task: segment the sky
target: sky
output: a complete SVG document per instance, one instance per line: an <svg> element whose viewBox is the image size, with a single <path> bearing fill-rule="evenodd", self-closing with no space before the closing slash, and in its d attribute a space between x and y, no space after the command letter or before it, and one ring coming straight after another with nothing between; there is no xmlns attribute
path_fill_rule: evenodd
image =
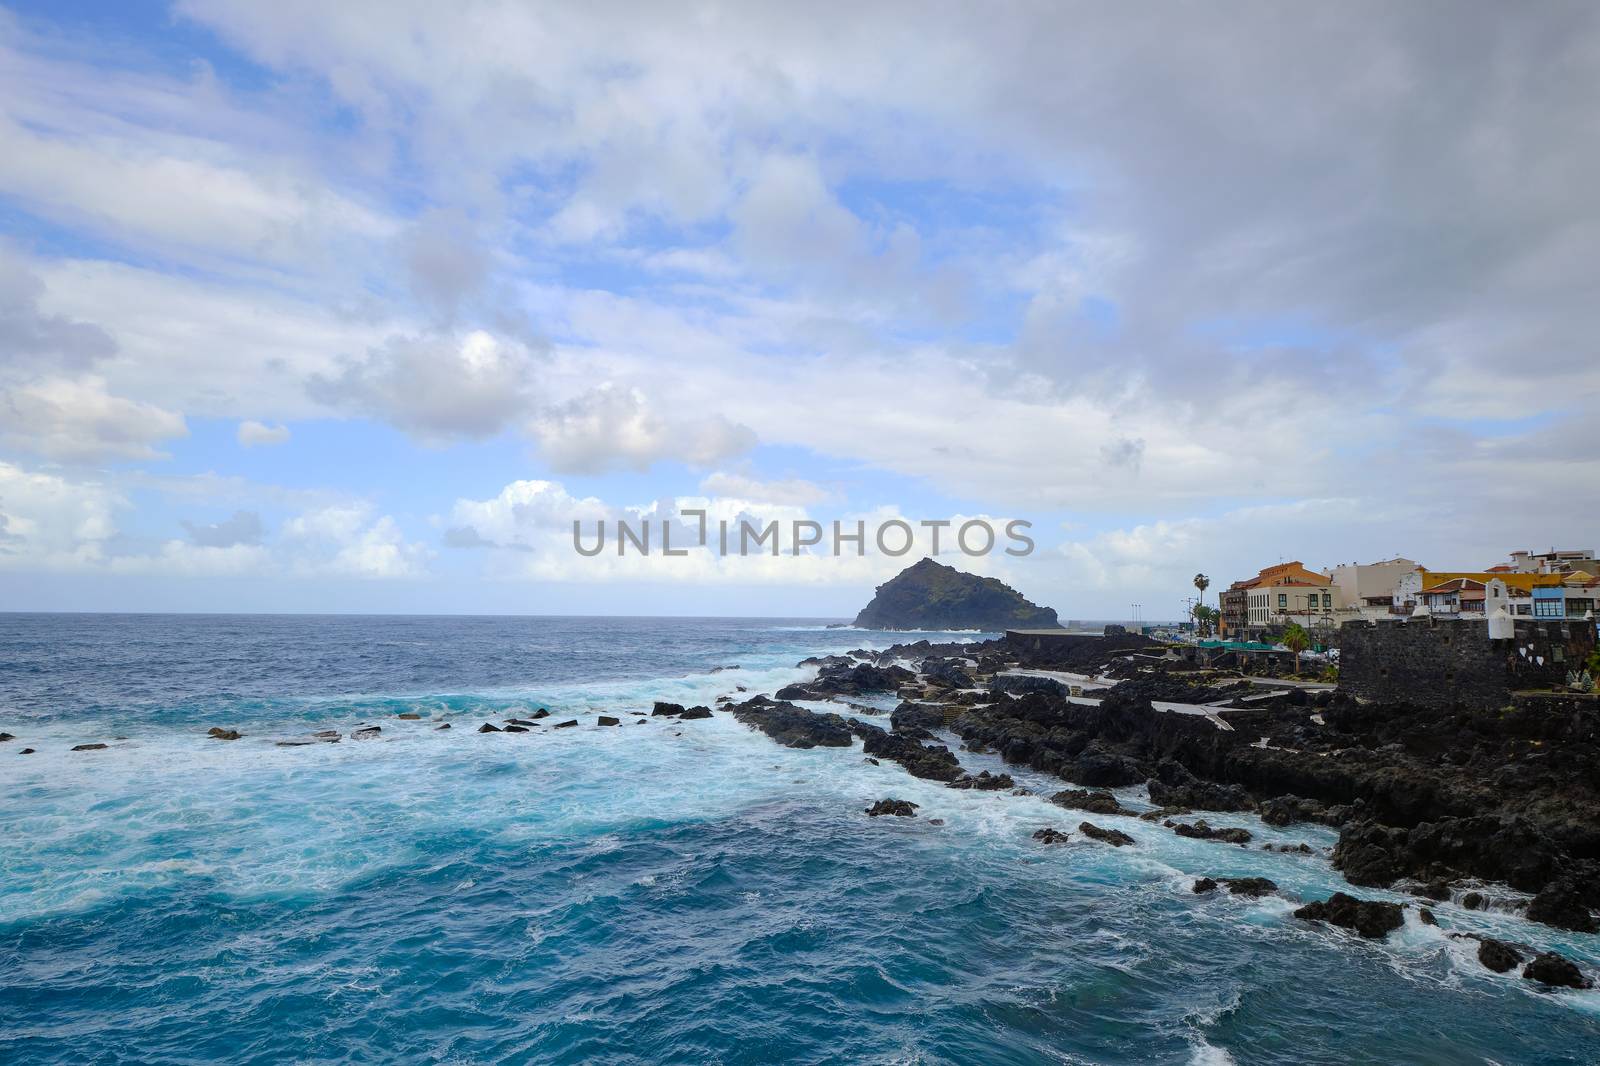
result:
<svg viewBox="0 0 1600 1066"><path fill-rule="evenodd" d="M941 561L1001 578L1069 618L1178 617L1198 571L1218 588L1285 559L1319 567L1405 555L1440 570L1487 567L1517 548L1596 547L1600 504L1600 210L1600 6L1584 2L1017 4L346 2L182 0L174 3L14 3L0 8L0 610L746 615L847 617L915 557L882 553L586 557L573 550L572 522L665 520L693 508L736 522L1028 521L1036 547L1027 557L942 551Z"/></svg>

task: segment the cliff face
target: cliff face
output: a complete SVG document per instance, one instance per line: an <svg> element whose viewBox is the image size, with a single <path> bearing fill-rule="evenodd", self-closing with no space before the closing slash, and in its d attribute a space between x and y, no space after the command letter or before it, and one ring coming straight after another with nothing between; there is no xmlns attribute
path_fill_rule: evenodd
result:
<svg viewBox="0 0 1600 1066"><path fill-rule="evenodd" d="M1050 628L1059 626L1055 611L1035 605L1013 589L994 578L974 576L925 558L877 588L875 598L856 616L855 626L878 629L978 630L999 631L1009 628Z"/></svg>

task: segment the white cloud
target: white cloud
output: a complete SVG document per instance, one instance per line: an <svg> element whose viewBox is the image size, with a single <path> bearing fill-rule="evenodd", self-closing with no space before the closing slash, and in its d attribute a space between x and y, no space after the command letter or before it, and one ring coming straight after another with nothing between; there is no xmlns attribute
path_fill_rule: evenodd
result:
<svg viewBox="0 0 1600 1066"><path fill-rule="evenodd" d="M103 559L107 541L115 535L115 513L129 505L121 495L96 482L75 483L57 475L28 471L0 460L0 565L12 568L48 569L77 568Z"/></svg>
<svg viewBox="0 0 1600 1066"><path fill-rule="evenodd" d="M188 435L183 416L150 404L109 395L101 378L91 376L78 379L49 378L0 392L1 442L55 459L76 460L161 458L163 454L154 446L161 441Z"/></svg>
<svg viewBox="0 0 1600 1066"><path fill-rule="evenodd" d="M757 442L753 431L718 414L668 418L652 407L640 390L607 383L562 404L543 410L530 420L528 428L551 467L560 472L593 473L617 466L645 470L658 461L675 460L703 467L750 450Z"/></svg>
<svg viewBox="0 0 1600 1066"><path fill-rule="evenodd" d="M418 577L425 573L430 552L425 546L406 540L395 520L387 515L375 517L369 505L352 504L326 507L298 515L284 524L281 536L288 546L295 571L303 575L323 575L389 579Z"/></svg>
<svg viewBox="0 0 1600 1066"><path fill-rule="evenodd" d="M279 421L287 418L326 417L331 410L306 395L305 381L313 376L337 374L342 358L378 345L409 322L393 319L369 320L351 313L326 292L306 294L303 299L278 290L195 278L103 261L57 260L35 264L47 288L39 303L44 312L95 322L115 339L118 353L94 366L114 393L198 416Z"/></svg>
<svg viewBox="0 0 1600 1066"><path fill-rule="evenodd" d="M83 371L114 353L117 345L100 326L61 315L44 313L38 305L47 288L29 262L12 247L0 240L0 371Z"/></svg>
<svg viewBox="0 0 1600 1066"><path fill-rule="evenodd" d="M708 495L731 497L765 503L786 504L804 507L827 502L836 495L808 480L796 478L773 480L761 480L740 474L718 471L701 480L700 490Z"/></svg>
<svg viewBox="0 0 1600 1066"><path fill-rule="evenodd" d="M390 337L385 343L370 350L364 359L347 361L338 375L313 377L309 392L317 399L332 406L375 416L426 441L440 441L455 437L490 438L531 404L535 354L521 341L499 337L479 329L462 334L432 334Z"/></svg>
<svg viewBox="0 0 1600 1066"><path fill-rule="evenodd" d="M279 445L287 442L291 436L290 430L284 425L269 425L253 420L245 420L239 424L236 435L238 443L244 447L269 446Z"/></svg>
<svg viewBox="0 0 1600 1066"><path fill-rule="evenodd" d="M35 107L34 122L26 124L0 114L0 190L40 215L134 244L286 266L322 254L332 238L383 239L396 230L384 216L329 188L315 173L299 168L291 156L260 156L242 142L176 133L155 124L109 124L100 116L80 111L63 116L75 126L52 128L38 124L54 115Z"/></svg>
<svg viewBox="0 0 1600 1066"><path fill-rule="evenodd" d="M486 500L457 499L449 517L449 532L454 534L455 546L486 546L528 549L547 544L552 535L569 536L573 520L589 524L602 519L614 518L619 512L596 498L573 498L559 483L535 480L520 480L507 485L496 496Z"/></svg>

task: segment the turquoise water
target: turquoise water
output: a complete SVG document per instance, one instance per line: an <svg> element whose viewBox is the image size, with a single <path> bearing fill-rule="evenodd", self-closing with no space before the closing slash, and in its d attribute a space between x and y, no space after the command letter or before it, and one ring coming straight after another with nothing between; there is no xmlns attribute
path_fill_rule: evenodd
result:
<svg viewBox="0 0 1600 1066"><path fill-rule="evenodd" d="M785 750L721 714L707 722L631 724L653 699L707 702L741 684L760 692L807 675L792 664L804 655L890 643L890 638L782 620L221 618L0 615L0 729L17 735L0 753L0 1060L20 1062L269 1062L1538 1063L1600 1062L1600 992L1550 992L1484 970L1448 930L1490 931L1600 963L1598 939L1441 904L1442 931L1415 922L1381 945L1292 920L1290 901L1194 897L1192 876L1262 874L1307 897L1345 886L1322 856L1281 855L1178 838L1156 825L1114 818L1139 844L1120 851L1085 842L1046 849L1029 838L1042 825L1074 830L1080 818L1035 798L953 791L862 760L859 749ZM580 728L526 735L477 735L476 725L539 706L581 720ZM381 739L280 749L273 738L379 722ZM917 820L863 818L862 808L887 795L922 803ZM1272 829L1238 815L1263 840L1331 845L1327 829ZM248 736L230 744L204 738L209 725L236 726ZM622 715L622 728L594 728L597 713ZM994 759L961 753L969 769L996 768ZM108 751L69 753L83 741L107 741ZM1042 791L1058 783L1011 771Z"/></svg>

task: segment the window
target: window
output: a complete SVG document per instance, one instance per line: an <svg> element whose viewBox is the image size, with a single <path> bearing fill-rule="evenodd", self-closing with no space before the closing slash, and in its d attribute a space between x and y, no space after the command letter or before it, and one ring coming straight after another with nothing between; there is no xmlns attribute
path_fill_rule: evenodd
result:
<svg viewBox="0 0 1600 1066"><path fill-rule="evenodd" d="M1280 593L1278 596L1278 606L1280 610L1287 608L1288 602L1287 594Z"/></svg>
<svg viewBox="0 0 1600 1066"><path fill-rule="evenodd" d="M1325 609L1330 609L1332 606L1332 598L1331 593L1326 592L1322 594L1322 604Z"/></svg>

